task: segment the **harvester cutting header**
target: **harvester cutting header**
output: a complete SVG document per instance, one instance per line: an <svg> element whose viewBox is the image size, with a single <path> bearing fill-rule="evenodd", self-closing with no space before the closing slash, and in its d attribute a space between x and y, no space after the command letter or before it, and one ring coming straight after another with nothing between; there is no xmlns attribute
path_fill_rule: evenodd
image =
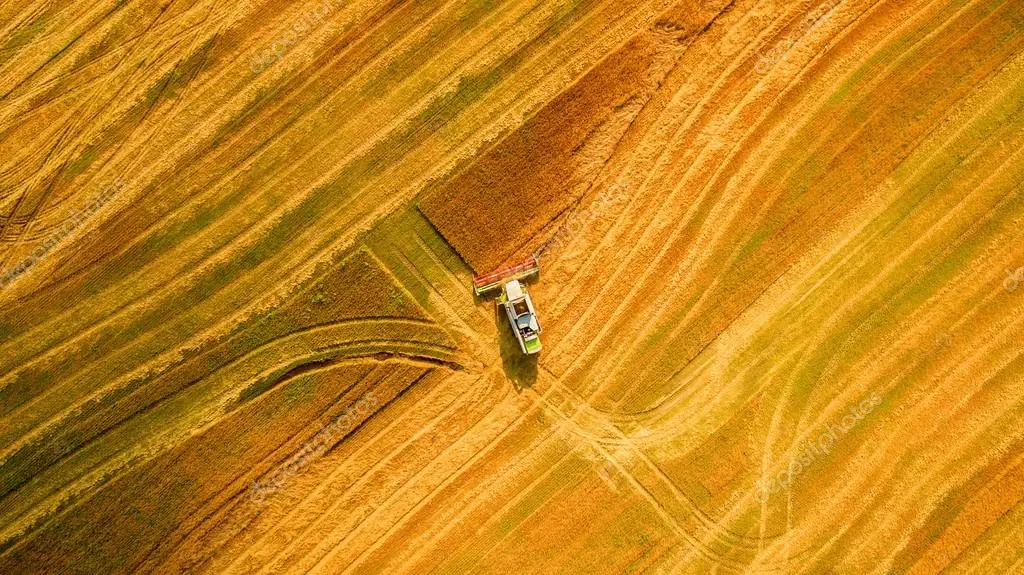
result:
<svg viewBox="0 0 1024 575"><path fill-rule="evenodd" d="M503 307L523 353L530 355L540 352L542 347L539 337L541 330L533 304L526 287L520 281L539 273L539 262L536 256L532 256L521 264L501 269L489 274L474 277L473 284L474 291L478 296L501 289L497 302L499 306Z"/></svg>

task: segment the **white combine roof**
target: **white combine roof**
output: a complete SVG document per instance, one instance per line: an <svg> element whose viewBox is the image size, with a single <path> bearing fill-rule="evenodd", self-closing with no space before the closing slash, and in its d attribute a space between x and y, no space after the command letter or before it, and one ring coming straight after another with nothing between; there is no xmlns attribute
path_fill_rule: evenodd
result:
<svg viewBox="0 0 1024 575"><path fill-rule="evenodd" d="M505 284L505 291L507 295L509 301L513 301L521 298L524 294L521 286L518 280L513 280Z"/></svg>

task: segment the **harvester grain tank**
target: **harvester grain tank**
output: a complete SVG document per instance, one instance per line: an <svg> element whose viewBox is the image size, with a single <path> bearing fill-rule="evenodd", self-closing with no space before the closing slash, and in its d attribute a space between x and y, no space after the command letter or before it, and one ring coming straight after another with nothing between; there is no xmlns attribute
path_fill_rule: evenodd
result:
<svg viewBox="0 0 1024 575"><path fill-rule="evenodd" d="M542 347L539 337L541 330L532 301L525 287L517 280L513 280L504 284L501 295L498 300L499 305L503 306L507 316L515 333L520 347L523 353L530 355L540 352Z"/></svg>

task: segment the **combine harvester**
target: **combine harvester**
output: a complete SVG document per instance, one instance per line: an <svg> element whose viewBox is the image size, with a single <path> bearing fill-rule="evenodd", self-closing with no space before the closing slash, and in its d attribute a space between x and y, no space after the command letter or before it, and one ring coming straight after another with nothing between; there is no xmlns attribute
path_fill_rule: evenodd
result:
<svg viewBox="0 0 1024 575"><path fill-rule="evenodd" d="M541 330L532 301L524 285L519 281L539 273L539 262L536 256L533 256L524 263L501 269L495 272L473 278L474 293L479 296L500 288L502 292L497 301L504 309L523 353L531 356L541 351L542 347L539 337Z"/></svg>

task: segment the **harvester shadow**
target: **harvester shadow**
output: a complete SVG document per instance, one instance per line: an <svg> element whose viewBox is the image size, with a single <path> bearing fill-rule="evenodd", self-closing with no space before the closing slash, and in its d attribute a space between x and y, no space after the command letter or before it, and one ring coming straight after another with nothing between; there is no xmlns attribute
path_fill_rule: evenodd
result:
<svg viewBox="0 0 1024 575"><path fill-rule="evenodd" d="M525 355L520 348L515 334L506 316L500 306L495 301L494 306L496 322L498 326L498 330L500 357L502 364L502 368L506 376L514 385L518 394L526 389L532 388L537 379L538 369L538 355Z"/></svg>

